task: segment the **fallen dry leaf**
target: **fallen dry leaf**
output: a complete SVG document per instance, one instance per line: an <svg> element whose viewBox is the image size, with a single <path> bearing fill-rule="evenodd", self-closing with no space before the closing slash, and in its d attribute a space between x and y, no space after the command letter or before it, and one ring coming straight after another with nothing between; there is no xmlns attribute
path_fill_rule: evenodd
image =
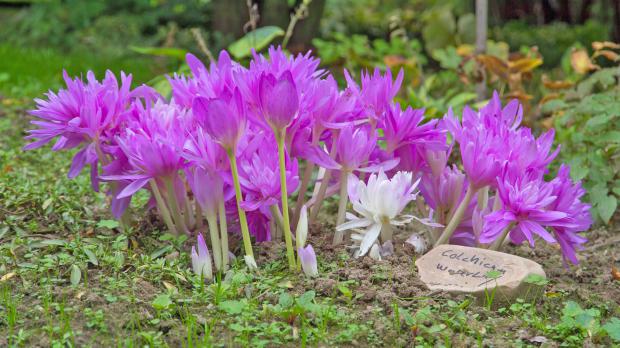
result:
<svg viewBox="0 0 620 348"><path fill-rule="evenodd" d="M10 272L4 275L0 278L0 282L3 282L8 280L14 277L17 274L14 272Z"/></svg>
<svg viewBox="0 0 620 348"><path fill-rule="evenodd" d="M79 291L75 296L76 299L81 300L81 299L85 293L85 291Z"/></svg>
<svg viewBox="0 0 620 348"><path fill-rule="evenodd" d="M603 56L609 60L614 61L618 61L620 57L620 56L618 53L608 50L599 50L594 53L593 58L595 58L599 56Z"/></svg>
<svg viewBox="0 0 620 348"><path fill-rule="evenodd" d="M592 48L595 50L600 50L605 48L616 49L620 49L620 44L619 44L612 42L607 41L601 42L596 41L592 43Z"/></svg>
<svg viewBox="0 0 620 348"><path fill-rule="evenodd" d="M570 61L571 59L571 65L575 71L580 74L585 74L593 70L600 69L597 65L593 64L586 50L584 49L574 49L571 53Z"/></svg>
<svg viewBox="0 0 620 348"><path fill-rule="evenodd" d="M553 80L549 79L547 75L543 75L542 80L544 86L548 89L554 90L565 89L572 87L574 84L573 82L562 80Z"/></svg>
<svg viewBox="0 0 620 348"><path fill-rule="evenodd" d="M533 70L537 67L543 64L543 60L539 58L520 58L520 59L508 62L509 68L511 73L524 73L529 72Z"/></svg>
<svg viewBox="0 0 620 348"><path fill-rule="evenodd" d="M477 61L481 64L490 72L498 76L503 79L507 79L508 71L509 68L507 63L499 58L492 55L486 55L482 54L477 56Z"/></svg>
<svg viewBox="0 0 620 348"><path fill-rule="evenodd" d="M614 266L612 266L611 271L612 278L617 281L620 281L620 270L619 270Z"/></svg>
<svg viewBox="0 0 620 348"><path fill-rule="evenodd" d="M163 281L163 285L164 285L166 289L172 291L174 293L178 293L178 291L176 287L170 283L166 281Z"/></svg>
<svg viewBox="0 0 620 348"><path fill-rule="evenodd" d="M474 53L475 49L475 48L473 45L469 44L462 44L457 47L456 50L457 55L462 56L460 57L470 56Z"/></svg>

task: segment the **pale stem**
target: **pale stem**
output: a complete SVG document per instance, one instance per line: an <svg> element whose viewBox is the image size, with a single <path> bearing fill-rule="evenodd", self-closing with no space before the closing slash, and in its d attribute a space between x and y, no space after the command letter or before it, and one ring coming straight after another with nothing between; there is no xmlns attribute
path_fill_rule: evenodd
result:
<svg viewBox="0 0 620 348"><path fill-rule="evenodd" d="M157 206L168 228L172 234L177 235L179 234L175 226L172 221L169 210L154 179L150 179L150 185L156 200Z"/></svg>
<svg viewBox="0 0 620 348"><path fill-rule="evenodd" d="M129 206L123 213L120 218L119 222L123 230L126 231L131 224L131 218Z"/></svg>
<svg viewBox="0 0 620 348"><path fill-rule="evenodd" d="M512 222L504 229L502 233L499 237L491 246L489 249L492 250L498 251L501 247L505 239L510 231L514 228L515 224L516 223Z"/></svg>
<svg viewBox="0 0 620 348"><path fill-rule="evenodd" d="M277 229L275 221L275 219L272 213L272 217L269 221L270 231L271 240L274 241L276 240L277 236Z"/></svg>
<svg viewBox="0 0 620 348"><path fill-rule="evenodd" d="M107 155L102 152L100 145L99 137L98 134L94 140L95 146L95 151L100 162L102 167L106 166L110 163ZM119 223L123 231L127 231L131 223L131 217L129 213L129 207L123 213L120 219L119 218ZM117 181L109 182L111 192L115 192L118 185Z"/></svg>
<svg viewBox="0 0 620 348"><path fill-rule="evenodd" d="M305 194L309 185L315 164L312 162L306 161L306 167L305 167L301 183L298 191L298 195L294 212L293 219L293 224L296 226L298 222L302 207L305 202ZM311 146L317 146L319 141L319 137L315 135L319 132L317 130L313 135Z"/></svg>
<svg viewBox="0 0 620 348"><path fill-rule="evenodd" d="M371 129L370 134L371 134L375 135L376 129L376 119L375 121L372 117L368 119L371 126ZM365 172L361 172L359 176L359 180L364 182L366 178L367 173ZM363 162L361 163L367 163L369 159L370 155L371 154L367 154L365 157Z"/></svg>
<svg viewBox="0 0 620 348"><path fill-rule="evenodd" d="M164 181L166 187L167 193L167 197L169 201L173 220L184 233L188 232L188 230L183 217L181 213L179 204L174 186L173 179L171 178L165 178Z"/></svg>
<svg viewBox="0 0 620 348"><path fill-rule="evenodd" d="M331 178L332 170L326 168L324 175L319 186L319 190L316 197L313 208L310 215L310 221L314 221L318 215L324 198L329 185L329 182ZM337 150L337 136L335 135L333 140L331 149L329 154L332 159L334 158Z"/></svg>
<svg viewBox="0 0 620 348"><path fill-rule="evenodd" d="M197 230L201 230L203 227L203 219L202 210L197 200L194 201L194 206L196 218L196 228Z"/></svg>
<svg viewBox="0 0 620 348"><path fill-rule="evenodd" d="M284 224L283 220L283 216L278 207L277 204L274 204L269 207L272 216L272 220L275 221L275 222L280 229L283 229Z"/></svg>
<svg viewBox="0 0 620 348"><path fill-rule="evenodd" d="M498 211L500 208L501 210L501 200L497 191L494 197L493 207L493 211Z"/></svg>
<svg viewBox="0 0 620 348"><path fill-rule="evenodd" d="M294 212L293 219L293 224L296 225L299 219L299 214L300 216L302 206L305 202L305 195L310 182L313 170L315 166L313 162L306 162L306 166L302 177L302 181L299 188L298 195Z"/></svg>
<svg viewBox="0 0 620 348"><path fill-rule="evenodd" d="M250 257L254 259L250 236L248 227L247 222L247 218L245 212L241 206L242 199L242 195L239 180L236 158L234 152L229 150L228 155L231 166L231 169L235 191L236 201L240 224L243 240L245 255Z"/></svg>
<svg viewBox="0 0 620 348"><path fill-rule="evenodd" d="M348 175L348 170L344 169L341 170L340 187L340 192L338 212L336 223L336 227L344 223L347 205L348 201L347 187ZM342 243L344 239L344 231L340 231L336 230L334 234L332 245L338 245Z"/></svg>
<svg viewBox="0 0 620 348"><path fill-rule="evenodd" d="M331 180L332 170L330 169L326 169L323 177L320 184L318 193L317 194L312 211L311 210L310 220L315 220L319 212L329 184L330 178Z"/></svg>
<svg viewBox="0 0 620 348"><path fill-rule="evenodd" d="M302 238L298 235L297 234L298 228L296 228L296 234L295 238L297 254L296 253L297 271L300 272L301 270L301 260L299 252L300 249L303 248L303 244Z"/></svg>
<svg viewBox="0 0 620 348"><path fill-rule="evenodd" d="M185 208L185 215L186 219L185 221L189 228L192 229L195 227L195 217L193 213L192 215L192 210L191 203L189 199L189 195L187 194L187 190L184 190L183 194L184 198Z"/></svg>
<svg viewBox="0 0 620 348"><path fill-rule="evenodd" d="M477 205L478 207L481 211L485 210L488 204L489 194L489 186L486 186L479 190L477 200Z"/></svg>
<svg viewBox="0 0 620 348"><path fill-rule="evenodd" d="M279 135L276 131L276 138L278 145L278 150L280 171L281 191L283 222L283 228L287 252L287 257L290 269L295 271L296 265L292 241L292 237L290 228L290 224L288 206L288 196L286 182L286 178L285 155L284 148L285 128Z"/></svg>
<svg viewBox="0 0 620 348"><path fill-rule="evenodd" d="M228 269L228 263L229 259L228 255L229 251L228 240L228 233L226 215L225 207L225 203L222 198L219 203L219 216L220 232L221 236L220 240L222 253L222 270L225 271Z"/></svg>
<svg viewBox="0 0 620 348"><path fill-rule="evenodd" d="M218 228L217 221L217 216L215 211L206 211L206 215L210 234L211 242L213 253L215 266L217 270L222 271L222 249L220 241Z"/></svg>
<svg viewBox="0 0 620 348"><path fill-rule="evenodd" d="M103 153L103 152L101 149L99 140L98 135L97 138L95 140L95 150L99 160L102 164L104 166L108 165L109 163L107 155Z"/></svg>
<svg viewBox="0 0 620 348"><path fill-rule="evenodd" d="M380 240L381 244L382 244L389 240L392 240L393 236L393 229L389 222L387 223L382 224L380 235Z"/></svg>
<svg viewBox="0 0 620 348"><path fill-rule="evenodd" d="M442 244L446 244L460 223L467 208L473 196L477 190L470 184L467 189L466 195L465 196L455 212L447 226L435 244L435 247Z"/></svg>
<svg viewBox="0 0 620 348"><path fill-rule="evenodd" d="M421 196L418 196L415 201L416 206L418 210L419 215L422 216L427 216L426 210L424 204L424 202L420 199L418 198Z"/></svg>

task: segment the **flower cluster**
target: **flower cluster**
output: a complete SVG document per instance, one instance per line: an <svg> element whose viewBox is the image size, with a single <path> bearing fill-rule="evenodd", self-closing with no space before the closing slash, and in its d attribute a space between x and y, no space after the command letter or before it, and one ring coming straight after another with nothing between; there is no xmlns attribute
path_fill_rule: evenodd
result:
<svg viewBox="0 0 620 348"><path fill-rule="evenodd" d="M529 128L520 126L522 109L515 100L503 108L497 95L479 113L467 108L460 120L450 112L441 120L424 120L424 110L403 108L395 100L403 78L402 70L394 80L390 72L361 73L361 85L346 71L346 86L341 89L329 73L319 68L319 61L309 54L289 56L281 49L270 47L267 57L255 53L247 68L232 60L224 50L208 68L191 53L186 58L192 74L168 76L173 91L168 99L146 85L131 89L131 75L121 74L121 85L110 71L100 83L90 71L85 81L65 75L66 88L36 100L35 127L26 138L35 140L25 147L33 150L55 139L53 151L79 148L69 169L69 178L76 177L85 166L90 164L93 187L98 190L100 180L106 182L114 216L129 224L128 207L133 195L141 189L150 192L149 208L156 209L169 231L175 234L196 234L208 227L211 253L200 235L198 251L192 253L196 271L210 278L212 254L215 270L226 270L229 262L228 237L240 234L248 267L256 267L252 243L284 238L290 269L304 270L310 276L318 272L314 250L307 242L308 221L315 221L326 198L340 197L333 244L343 243L352 229L352 247L357 257L368 254L378 259L391 251L393 227L415 220L422 222L432 244L450 243L499 248L507 235L515 244L526 240L534 246L534 234L549 242L559 243L566 259L577 263L574 251L586 240L578 234L590 227L589 206L581 201L584 190L569 179L569 169L563 166L556 178L546 182L547 168L559 150L552 151L553 131L535 138ZM458 149L463 164L449 162L453 150ZM411 201L417 203L412 207L422 219L406 212ZM346 213L349 200L359 216ZM289 208L290 194L297 196Z"/></svg>

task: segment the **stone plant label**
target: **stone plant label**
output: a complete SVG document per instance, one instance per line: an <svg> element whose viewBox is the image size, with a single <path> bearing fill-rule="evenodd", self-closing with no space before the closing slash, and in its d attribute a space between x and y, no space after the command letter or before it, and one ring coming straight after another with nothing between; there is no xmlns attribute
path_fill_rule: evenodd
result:
<svg viewBox="0 0 620 348"><path fill-rule="evenodd" d="M545 277L545 272L538 263L518 256L490 250L453 245L440 245L417 260L416 264L420 278L430 290L439 290L454 294L471 294L479 298L484 298L485 294L497 287L495 299L499 301L504 300L510 300L520 297L525 297L536 293L535 285L525 282L528 276L535 275Z"/></svg>

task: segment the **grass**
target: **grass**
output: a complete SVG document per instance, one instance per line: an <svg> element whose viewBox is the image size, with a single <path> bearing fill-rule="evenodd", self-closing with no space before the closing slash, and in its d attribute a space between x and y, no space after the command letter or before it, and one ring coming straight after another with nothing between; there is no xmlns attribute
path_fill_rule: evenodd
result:
<svg viewBox="0 0 620 348"><path fill-rule="evenodd" d="M135 60L108 61L93 54L70 54L66 56L52 50L31 50L0 45L0 93L12 98L0 99L0 346L20 347L37 346L172 346L195 347L230 346L528 346L545 343L569 346L620 344L620 310L616 299L565 289L558 283L539 297L500 305L478 306L472 298L431 295L408 297L394 295L386 304L376 297L364 298L364 287L359 279L338 275L350 260L344 251L331 258L319 254L321 277L317 282L288 272L282 248L279 257L262 264L260 273L248 273L240 261L209 286L190 271L189 246L192 241L163 234L163 225L141 207L148 197L140 195L132 207L137 219L129 230L121 231L109 215L105 194L92 192L86 172L72 181L66 178L72 152L53 153L47 148L26 152L21 151L27 120L24 110L32 106L26 99L60 83L60 67L65 66L74 74L90 68L101 74L106 67L136 72L137 80L148 81L150 68ZM371 267L370 282L388 288L396 283L396 276L389 266L378 264ZM329 280L336 282L332 290L323 290L318 285ZM407 276L416 277L413 266Z"/></svg>
<svg viewBox="0 0 620 348"><path fill-rule="evenodd" d="M134 77L134 82L143 83L149 80L155 75L156 65L152 57L131 54L126 56L113 56L96 52L81 50L65 53L52 48L39 48L19 47L0 43L0 95L15 97L35 97L50 89L56 89L62 85L62 70L66 69L71 76L83 74L92 69L98 77L104 76L105 70L109 69L118 75L122 71L131 72Z"/></svg>

